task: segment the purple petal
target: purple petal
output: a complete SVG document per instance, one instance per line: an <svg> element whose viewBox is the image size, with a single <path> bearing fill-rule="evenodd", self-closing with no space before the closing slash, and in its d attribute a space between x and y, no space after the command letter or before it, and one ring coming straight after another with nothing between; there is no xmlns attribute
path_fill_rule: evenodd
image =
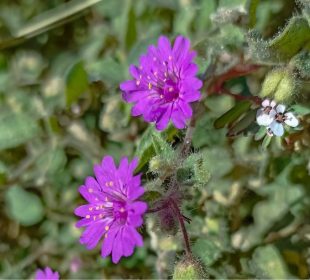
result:
<svg viewBox="0 0 310 280"><path fill-rule="evenodd" d="M120 84L120 89L127 92L128 91L133 91L138 89L136 83L136 81L132 80L127 80L129 81L125 81Z"/></svg>
<svg viewBox="0 0 310 280"><path fill-rule="evenodd" d="M178 36L175 41L173 48L173 54L176 59L178 63L181 63L183 57L188 53L190 46L190 41L186 38L182 36Z"/></svg>
<svg viewBox="0 0 310 280"><path fill-rule="evenodd" d="M115 237L114 244L113 242L112 257L112 262L114 263L118 263L120 259L123 254L122 244L123 242L121 241L123 241L121 237L122 237L122 230L119 230Z"/></svg>
<svg viewBox="0 0 310 280"><path fill-rule="evenodd" d="M172 108L170 105L169 108L167 108L159 118L156 123L156 129L160 131L166 128L168 124L171 117L171 112Z"/></svg>
<svg viewBox="0 0 310 280"><path fill-rule="evenodd" d="M147 209L147 204L145 202L137 201L135 202L134 202L130 205L130 209L132 209L136 215L140 215L145 213Z"/></svg>
<svg viewBox="0 0 310 280"><path fill-rule="evenodd" d="M134 242L135 245L141 247L143 246L143 239L141 235L139 234L135 228L129 226L127 227L128 233L131 237Z"/></svg>
<svg viewBox="0 0 310 280"><path fill-rule="evenodd" d="M184 112L181 112L177 107L173 112L171 117L172 121L176 128L181 129L185 128L186 124L186 119L183 113Z"/></svg>
<svg viewBox="0 0 310 280"><path fill-rule="evenodd" d="M168 38L164 36L160 36L158 42L158 48L162 56L161 58L164 60L168 58L171 53L171 47L170 42Z"/></svg>
<svg viewBox="0 0 310 280"><path fill-rule="evenodd" d="M127 257L133 254L134 248L134 243L127 229L127 227L124 227L124 229L122 233L123 251L124 256Z"/></svg>
<svg viewBox="0 0 310 280"><path fill-rule="evenodd" d="M114 239L115 241L115 236L118 231L118 228L111 228L108 232L103 242L103 244L101 250L101 255L103 258L109 256L111 252L113 247Z"/></svg>

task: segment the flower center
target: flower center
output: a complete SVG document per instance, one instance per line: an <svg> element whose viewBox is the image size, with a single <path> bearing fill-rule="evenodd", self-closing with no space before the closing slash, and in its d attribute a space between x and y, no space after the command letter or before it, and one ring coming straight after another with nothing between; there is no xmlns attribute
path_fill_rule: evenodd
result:
<svg viewBox="0 0 310 280"><path fill-rule="evenodd" d="M178 84L173 81L170 79L168 80L167 80L161 92L161 97L165 99L166 102L171 102L176 100L179 96L179 89Z"/></svg>
<svg viewBox="0 0 310 280"><path fill-rule="evenodd" d="M275 116L275 120L279 123L283 123L284 122L286 118L284 114L282 113L277 113Z"/></svg>
<svg viewBox="0 0 310 280"><path fill-rule="evenodd" d="M127 220L128 212L126 208L126 206L124 202L114 202L113 207L113 213L114 219L120 222L121 224L125 224Z"/></svg>

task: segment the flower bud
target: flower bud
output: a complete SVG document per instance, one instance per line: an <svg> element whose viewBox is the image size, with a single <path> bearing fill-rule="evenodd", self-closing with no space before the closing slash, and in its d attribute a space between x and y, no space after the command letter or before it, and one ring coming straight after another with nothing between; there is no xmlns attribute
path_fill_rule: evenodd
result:
<svg viewBox="0 0 310 280"><path fill-rule="evenodd" d="M153 172L158 172L160 170L162 161L159 156L156 156L152 158L149 163L149 170Z"/></svg>
<svg viewBox="0 0 310 280"><path fill-rule="evenodd" d="M261 92L260 93L260 97L265 98L274 99L278 103L283 103L287 104L291 102L292 98L296 92L296 88L297 89L294 75L289 71L285 69L278 68L268 73L263 83Z"/></svg>
<svg viewBox="0 0 310 280"><path fill-rule="evenodd" d="M178 279L194 280L199 279L207 279L207 276L204 270L204 269L200 263L194 259L190 258L191 259L185 259L176 264L175 269L174 267L173 279L177 280Z"/></svg>

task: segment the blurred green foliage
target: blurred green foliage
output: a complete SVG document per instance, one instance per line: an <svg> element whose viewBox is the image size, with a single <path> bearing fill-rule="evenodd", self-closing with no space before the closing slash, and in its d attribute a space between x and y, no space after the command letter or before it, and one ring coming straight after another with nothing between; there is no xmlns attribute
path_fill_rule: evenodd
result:
<svg viewBox="0 0 310 280"><path fill-rule="evenodd" d="M83 202L77 190L86 176L92 175L92 166L108 153L117 159L124 155L141 157L139 170L144 173L143 179L149 191L145 197L151 202L161 196L159 188L169 173L177 169L179 182L183 184L189 197L181 208L192 221L187 227L192 243L193 252L205 266L211 278L310 278L310 240L310 179L309 46L309 5L308 1L278 0L168 0L63 1L59 0L1 0L0 7L0 200L2 210L0 214L0 278L31 278L38 267L50 266L64 278L171 278L175 261L182 258L182 239L180 234L169 236L161 231L155 217L148 214L142 232L145 239L145 246L136 250L134 255L113 266L109 259L101 259L99 249L88 251L78 243L80 231L75 228L74 208ZM194 153L179 167L174 150L185 134L171 127L161 134L137 118L130 118L130 106L122 102L118 83L129 77L128 65L138 62L138 56L163 33L173 39L178 33L188 36L198 54L197 61L201 73L215 62L213 76L218 77L244 60L264 66L257 71L226 83L231 91L246 96L259 94L265 77L271 77L273 67L297 67L293 77L299 89L291 105L301 117L302 128L282 140L265 138L263 146L251 137L226 137L227 131L249 108L249 103L239 103L229 96L218 96L212 92L202 103L203 111L197 121L193 134ZM250 126L247 132L258 140L263 137ZM244 131L245 121L232 131L234 135Z"/></svg>

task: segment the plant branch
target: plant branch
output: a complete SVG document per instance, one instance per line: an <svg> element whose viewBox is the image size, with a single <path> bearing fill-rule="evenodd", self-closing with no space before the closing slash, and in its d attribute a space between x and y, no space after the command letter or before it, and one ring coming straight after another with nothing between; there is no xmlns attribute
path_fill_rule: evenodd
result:
<svg viewBox="0 0 310 280"><path fill-rule="evenodd" d="M172 207L174 211L177 216L179 222L183 237L185 246L185 249L187 256L191 256L192 254L190 246L189 238L187 232L184 221L184 218L180 211L179 207L178 206L173 199L170 199L171 207Z"/></svg>
<svg viewBox="0 0 310 280"><path fill-rule="evenodd" d="M160 206L156 207L152 209L148 209L146 213L155 213L160 211L166 208L167 208L167 203L164 203Z"/></svg>

